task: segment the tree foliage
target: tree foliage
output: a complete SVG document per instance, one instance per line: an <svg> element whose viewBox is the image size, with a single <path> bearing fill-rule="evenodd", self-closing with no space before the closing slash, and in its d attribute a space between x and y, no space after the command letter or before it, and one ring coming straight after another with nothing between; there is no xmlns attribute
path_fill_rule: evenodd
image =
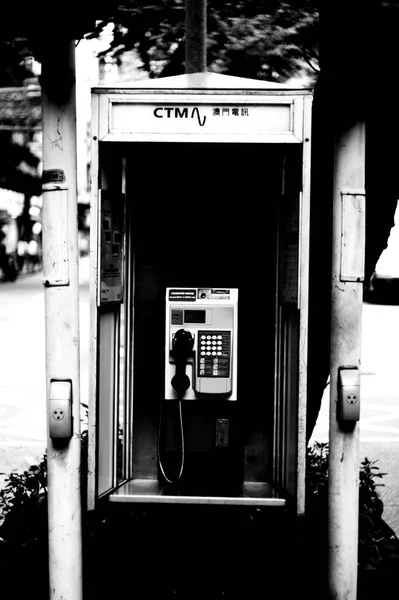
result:
<svg viewBox="0 0 399 600"><path fill-rule="evenodd" d="M207 3L207 63L209 71L281 82L301 72L312 77L318 70L318 15L317 0L298 0L294 2L281 2L274 0L251 0L235 2L225 2L214 0ZM130 0L116 10L113 16L100 23L91 35L96 37L106 23L114 22L114 38L107 52L117 60L127 51L136 50L143 64L143 69L153 77L179 74L184 72L185 42L185 0L166 0L162 2Z"/></svg>
<svg viewBox="0 0 399 600"><path fill-rule="evenodd" d="M11 40L7 38L0 40L0 88L3 88L1 95L1 124L6 126L0 129L0 187L18 192L25 195L25 204L23 214L20 219L20 231L26 231L30 222L29 209L31 196L39 196L41 192L40 159L31 151L28 142L33 135L33 131L40 124L41 114L40 97L29 97L26 84L34 81L33 74L29 67L29 58L32 54L28 42L25 38L18 38ZM24 141L15 138L14 133L18 132L17 121L23 122L25 128Z"/></svg>
<svg viewBox="0 0 399 600"><path fill-rule="evenodd" d="M13 40L3 39L0 42L0 87L21 86L24 79L33 76L30 70L26 68L24 59L31 54L28 42L26 39L17 39Z"/></svg>

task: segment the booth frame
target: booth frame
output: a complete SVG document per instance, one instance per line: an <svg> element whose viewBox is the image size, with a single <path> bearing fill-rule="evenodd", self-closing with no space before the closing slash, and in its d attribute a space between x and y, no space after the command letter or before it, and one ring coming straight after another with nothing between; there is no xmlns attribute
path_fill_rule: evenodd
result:
<svg viewBox="0 0 399 600"><path fill-rule="evenodd" d="M111 458L112 484L106 492L99 495L97 481L99 439L98 435L99 413L98 404L100 363L98 348L99 343L100 267L101 245L100 234L100 191L99 186L100 144L111 144L115 142L183 142L302 144L302 189L299 200L299 228L297 308L299 312L299 343L295 510L298 515L305 513L307 366L310 207L310 181L312 90L305 88L297 88L260 81L205 73L138 82L133 85L95 87L92 91L91 171L91 213L92 223L90 235L90 344L88 438L88 509L94 509L99 498L107 498L112 502L127 502L271 506L282 507L286 506L286 498L269 483L246 483L241 495L233 496L188 496L166 493L162 485L153 480L132 480L132 420L131 403L127 403L125 418L127 444L124 448L125 454L126 478L117 482L116 469L116 451ZM231 105L255 107L260 110L271 111L280 107L289 111L288 126L285 130L279 129L206 133L202 128L190 132L154 130L146 126L145 119L139 124L127 118L125 130L120 124L138 104L146 109L172 104L199 107ZM114 405L108 415L114 419L114 444L117 437L117 404L114 390ZM278 423L274 423L274 471L278 469L277 456ZM275 404L278 400L278 373L275 372ZM132 395L131 383L127 382L126 395ZM116 335L111 335L112 343L117 344ZM127 326L132 328L133 324L128 322Z"/></svg>

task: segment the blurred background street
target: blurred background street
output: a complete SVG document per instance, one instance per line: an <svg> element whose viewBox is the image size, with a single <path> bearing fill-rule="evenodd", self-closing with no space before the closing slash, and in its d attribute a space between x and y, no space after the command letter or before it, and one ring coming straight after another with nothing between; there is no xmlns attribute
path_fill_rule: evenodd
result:
<svg viewBox="0 0 399 600"><path fill-rule="evenodd" d="M31 273L22 273L15 282L0 282L0 325L1 329L0 356L1 371L0 384L0 472L7 474L15 469L19 472L40 461L46 448L46 401L45 378L45 328L44 291L42 281L42 270ZM81 402L87 404L88 396L88 365L89 309L88 297L89 285L89 256L81 256L79 265L80 293L80 347L81 369ZM0 485L4 480L4 476L0 474Z"/></svg>

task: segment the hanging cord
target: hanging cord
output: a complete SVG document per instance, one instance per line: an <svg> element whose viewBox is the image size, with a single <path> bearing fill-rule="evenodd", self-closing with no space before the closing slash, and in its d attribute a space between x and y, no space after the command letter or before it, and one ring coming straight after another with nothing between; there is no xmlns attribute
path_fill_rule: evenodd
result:
<svg viewBox="0 0 399 600"><path fill-rule="evenodd" d="M176 479L172 479L167 476L162 463L162 456L161 441L163 414L163 402L166 400L161 401L158 437L158 461L161 472L166 481L171 484L179 482L183 473L185 458L185 448L184 433L182 411L182 400L186 391L190 385L190 380L186 373L186 369L187 359L194 345L194 339L191 333L187 330L183 329L179 329L174 336L172 346L176 362L176 372L171 381L172 386L176 391L179 410L180 437L181 439L181 458L179 474Z"/></svg>
<svg viewBox="0 0 399 600"><path fill-rule="evenodd" d="M179 417L180 436L181 442L181 456L180 467L179 472L176 478L172 479L167 476L166 472L162 463L162 453L160 440L161 440L163 408L164 401L161 402L158 436L158 457L159 467L163 476L167 483L171 484L179 482L182 476L184 468L185 456L185 449L184 432L182 412L182 403L181 399L178 399Z"/></svg>

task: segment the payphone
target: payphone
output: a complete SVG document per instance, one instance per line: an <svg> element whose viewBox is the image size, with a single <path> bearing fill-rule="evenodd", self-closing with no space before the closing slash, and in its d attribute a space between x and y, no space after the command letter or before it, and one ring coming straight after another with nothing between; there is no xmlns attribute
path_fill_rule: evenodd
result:
<svg viewBox="0 0 399 600"><path fill-rule="evenodd" d="M180 429L180 463L177 475L173 478L168 475L163 463L163 448L158 444L158 454L159 466L164 479L169 483L179 483L183 473L186 451L186 443L184 432L183 413L181 403L187 401L205 401L204 414L211 403L218 408L220 401L237 401L237 324L238 288L193 288L166 288L165 343L165 372L164 401L170 405L172 401L178 402ZM214 421L214 440L210 445L221 448L229 446L229 419L220 417L219 412L214 412L209 418ZM197 430L192 437L199 435L204 438L212 436L206 423L191 424L191 429ZM168 425L162 422L164 411L161 409L159 439L168 432L162 430ZM203 427L202 433L197 431Z"/></svg>
<svg viewBox="0 0 399 600"><path fill-rule="evenodd" d="M236 384L237 380L237 316L238 290L223 288L167 288L166 293L165 379L165 399L191 400L201 397L224 397L228 400L237 400Z"/></svg>

